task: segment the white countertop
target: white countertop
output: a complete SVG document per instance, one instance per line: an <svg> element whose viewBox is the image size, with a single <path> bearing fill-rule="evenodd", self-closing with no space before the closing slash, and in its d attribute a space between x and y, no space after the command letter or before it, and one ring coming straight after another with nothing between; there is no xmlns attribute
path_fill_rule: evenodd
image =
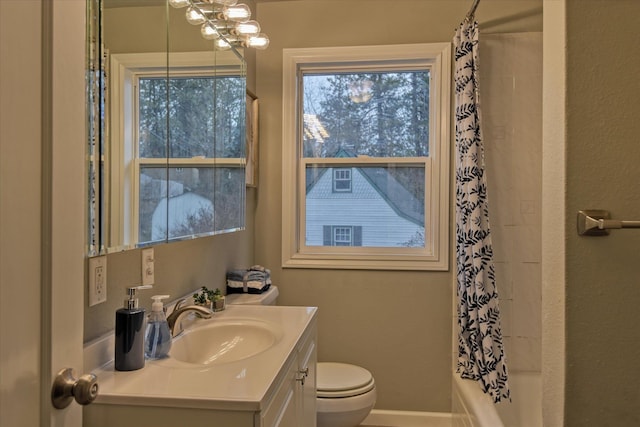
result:
<svg viewBox="0 0 640 427"><path fill-rule="evenodd" d="M283 335L273 346L258 354L242 360L211 365L194 365L176 361L170 357L162 360L147 360L144 368L136 371L123 372L115 371L112 361L92 372L98 376L99 392L94 404L108 404L175 407L256 411L263 410L274 387L279 373L290 358L295 357L294 350L297 343L310 323L315 319L317 309L313 307L255 306L228 305L226 310L215 313L212 319L196 321L192 327L196 328L208 322L214 322L224 319L255 319L276 324L282 328Z"/></svg>

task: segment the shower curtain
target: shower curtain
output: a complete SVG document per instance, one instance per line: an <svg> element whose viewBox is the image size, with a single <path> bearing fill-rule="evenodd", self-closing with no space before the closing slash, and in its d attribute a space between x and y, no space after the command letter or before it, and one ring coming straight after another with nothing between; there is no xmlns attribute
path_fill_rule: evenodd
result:
<svg viewBox="0 0 640 427"><path fill-rule="evenodd" d="M489 223L486 180L484 170L484 153L480 123L478 76L478 25L472 16L468 16L459 27L454 38L455 58L456 169L456 208L457 306L459 331L457 371L462 377L479 381L485 393L489 394L496 403L503 399L510 400L510 393L507 380L507 367L504 355L494 268L492 247Z"/></svg>

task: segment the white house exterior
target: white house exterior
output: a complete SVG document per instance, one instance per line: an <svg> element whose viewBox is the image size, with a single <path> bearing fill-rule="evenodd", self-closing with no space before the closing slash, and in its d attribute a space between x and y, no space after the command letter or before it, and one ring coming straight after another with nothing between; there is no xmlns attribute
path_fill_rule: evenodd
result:
<svg viewBox="0 0 640 427"><path fill-rule="evenodd" d="M203 212L214 212L213 202L201 196L194 193L184 193L174 197L164 198L159 202L152 216L152 241L160 241L167 238L184 237L175 231L180 229L180 227L189 224L189 217L198 217ZM167 235L167 226L169 232Z"/></svg>
<svg viewBox="0 0 640 427"><path fill-rule="evenodd" d="M383 168L366 168L349 167L345 168L322 168L315 178L308 177L306 200L306 246L340 246L393 247L407 246L407 242L415 238L418 233L424 234L424 216L420 211L423 207L416 198L412 196ZM391 201L398 198L389 196L390 192L403 193L403 207Z"/></svg>

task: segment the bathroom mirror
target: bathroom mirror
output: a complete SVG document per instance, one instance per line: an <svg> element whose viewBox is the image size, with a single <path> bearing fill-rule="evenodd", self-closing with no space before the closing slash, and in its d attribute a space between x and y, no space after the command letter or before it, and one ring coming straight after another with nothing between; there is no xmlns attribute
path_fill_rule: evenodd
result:
<svg viewBox="0 0 640 427"><path fill-rule="evenodd" d="M216 50L213 42L201 37L200 26L189 25L184 10L171 8L165 0L88 0L88 84L89 256L244 229L245 185L245 160L246 66L241 52L235 49Z"/></svg>

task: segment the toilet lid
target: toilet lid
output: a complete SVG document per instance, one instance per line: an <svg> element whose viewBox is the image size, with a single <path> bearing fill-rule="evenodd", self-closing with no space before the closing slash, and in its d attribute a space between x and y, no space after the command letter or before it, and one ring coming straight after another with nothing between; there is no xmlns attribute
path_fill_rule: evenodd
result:
<svg viewBox="0 0 640 427"><path fill-rule="evenodd" d="M365 393L374 388L375 384L371 373L367 370L359 366L349 364L332 362L322 362L317 364L316 378L317 397L349 397Z"/></svg>

